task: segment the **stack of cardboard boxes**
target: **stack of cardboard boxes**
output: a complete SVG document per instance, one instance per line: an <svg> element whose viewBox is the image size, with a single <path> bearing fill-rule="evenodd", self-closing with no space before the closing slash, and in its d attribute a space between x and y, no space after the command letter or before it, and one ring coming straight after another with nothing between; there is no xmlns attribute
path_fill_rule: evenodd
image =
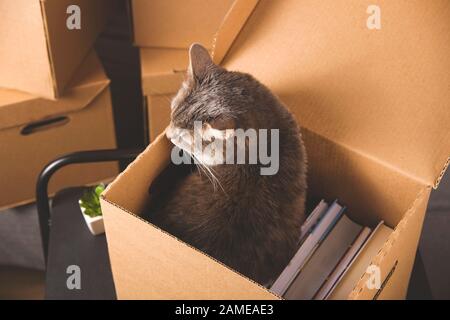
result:
<svg viewBox="0 0 450 320"><path fill-rule="evenodd" d="M109 88L109 82L93 49L94 41L105 25L107 17L110 11L107 0L17 0L0 2L0 10L2 17L0 24L0 170L0 209L8 208L33 201L35 197L35 185L39 173L47 163L67 153L83 150L112 148L116 146L112 109ZM53 193L61 188L76 185L90 184L114 177L118 171L117 164L94 164L68 167L58 172L51 182L49 192Z"/></svg>
<svg viewBox="0 0 450 320"><path fill-rule="evenodd" d="M395 230L370 260L381 282L379 286L368 285L373 274L367 272L357 276L348 299L392 299L405 298L430 191L437 187L449 163L450 147L450 73L450 3L446 0L423 3L416 1L377 1L382 13L381 29L373 30L367 27L369 0L304 1L292 0L260 0L254 9L245 6L249 1L218 1L232 6L223 23L211 22L208 26L221 25L213 52L229 46L219 44L222 37L228 45L237 37L222 63L227 68L251 73L274 91L293 112L301 125L308 155L308 193L310 198L338 199L347 206L349 217L361 225L372 226L381 220ZM226 7L208 7L204 1L176 1L158 1L132 0L135 44L164 48L145 48L141 49L143 86L147 96L152 144L104 192L101 200L112 270L118 298L245 299L278 299L273 293L139 217L149 201L147 188L170 160L171 144L164 135L154 138L168 122L169 111L167 97L176 91L187 63L186 47L193 41L205 42L212 33L208 28L194 27L196 22L205 20L198 15L219 19L212 11L226 12ZM204 4L191 12L181 9L199 4ZM231 22L236 17L240 19L241 24Z"/></svg>
<svg viewBox="0 0 450 320"><path fill-rule="evenodd" d="M150 142L154 140L158 134L162 132L168 124L170 115L170 101L172 97L178 90L183 80L188 63L188 47L195 42L200 43L210 51L216 64L220 64L235 38L257 4L258 0L222 0L218 1L200 0L188 0L184 1L172 0L130 0L130 12L133 23L133 43L140 48L142 84L146 117L145 124Z"/></svg>

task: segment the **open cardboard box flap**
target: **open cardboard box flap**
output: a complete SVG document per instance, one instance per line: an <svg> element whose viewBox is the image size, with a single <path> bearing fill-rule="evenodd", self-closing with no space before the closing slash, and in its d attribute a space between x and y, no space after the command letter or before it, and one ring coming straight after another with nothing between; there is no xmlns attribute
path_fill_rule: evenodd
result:
<svg viewBox="0 0 450 320"><path fill-rule="evenodd" d="M48 117L60 114L65 114L79 110L89 105L91 101L97 97L109 84L109 80L104 73L99 60L93 50L86 58L84 62L72 80L70 87L62 98L56 101L45 100L32 95L14 90L4 89L0 89L0 130L13 127L19 126Z"/></svg>
<svg viewBox="0 0 450 320"><path fill-rule="evenodd" d="M72 77L75 71L82 63L84 57L91 51L93 43L105 24L108 17L114 4L107 0L40 0L43 4L43 13L45 14L46 28L48 35L48 49L50 52L52 67L55 79L54 83L59 96L67 86L73 81ZM80 30L69 30L65 25L65 19L61 19L69 6L74 4L78 5L81 9L82 21L81 30L88 30L91 32L80 32Z"/></svg>
<svg viewBox="0 0 450 320"><path fill-rule="evenodd" d="M188 49L192 42L198 42L203 43L206 48L213 49L213 42L211 41L220 27L224 19L236 6L241 7L239 11L243 12L243 7L254 6L257 0L224 0L220 1L198 0L191 0L183 1L182 5L179 0L156 0L152 1L142 0L133 0L131 6L132 18L134 25L134 41L137 46L142 47L154 47L178 49Z"/></svg>
<svg viewBox="0 0 450 320"><path fill-rule="evenodd" d="M0 8L2 15L0 22L0 37L2 41L2 50L0 50L0 64L2 71L0 75L0 85L5 88L18 89L43 97L51 99L59 98L62 93L71 80L74 73L90 50L94 40L105 24L111 6L107 0L17 0L13 1L1 1ZM66 20L69 16L67 10L70 5L78 5L81 10L81 30L69 30L66 25Z"/></svg>
<svg viewBox="0 0 450 320"><path fill-rule="evenodd" d="M297 116L301 125L342 145L351 148L428 185L437 186L447 164L450 153L450 27L450 1L438 0L431 3L422 3L403 0L393 2L385 0L377 2L382 12L382 30L369 30L365 25L369 15L365 12L372 1L298 1L294 0L276 1L261 0L233 45L223 64L228 69L249 72L272 89Z"/></svg>
<svg viewBox="0 0 450 320"><path fill-rule="evenodd" d="M165 47L157 48L152 48L148 47L140 49L141 59L141 69L143 81L143 90L145 94L172 94L178 90L188 66L188 46L194 42L199 42L209 49L215 63L220 64L237 36L256 6L259 0L234 0L231 4L227 6L228 10L222 20L215 33L206 38L198 37L186 44L185 48L177 49Z"/></svg>

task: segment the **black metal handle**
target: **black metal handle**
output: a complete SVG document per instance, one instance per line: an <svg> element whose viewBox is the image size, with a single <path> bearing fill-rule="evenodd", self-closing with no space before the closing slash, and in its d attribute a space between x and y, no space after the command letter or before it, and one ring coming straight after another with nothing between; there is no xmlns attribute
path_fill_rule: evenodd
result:
<svg viewBox="0 0 450 320"><path fill-rule="evenodd" d="M45 264L47 264L48 252L49 230L51 221L50 216L50 210L48 192L48 183L55 172L64 167L71 164L116 161L134 159L144 150L140 149L104 149L106 150L85 151L77 152L65 155L53 161L46 165L39 175L36 186L36 197L40 229L44 255Z"/></svg>

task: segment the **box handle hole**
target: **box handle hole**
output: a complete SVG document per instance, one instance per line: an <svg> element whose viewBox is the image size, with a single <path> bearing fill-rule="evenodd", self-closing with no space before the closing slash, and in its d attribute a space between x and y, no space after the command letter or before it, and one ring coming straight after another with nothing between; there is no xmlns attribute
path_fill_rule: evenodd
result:
<svg viewBox="0 0 450 320"><path fill-rule="evenodd" d="M57 127L64 125L70 121L68 117L66 116L59 116L51 118L31 123L26 126L21 130L21 134L24 135L29 135L39 131L47 130L52 128Z"/></svg>

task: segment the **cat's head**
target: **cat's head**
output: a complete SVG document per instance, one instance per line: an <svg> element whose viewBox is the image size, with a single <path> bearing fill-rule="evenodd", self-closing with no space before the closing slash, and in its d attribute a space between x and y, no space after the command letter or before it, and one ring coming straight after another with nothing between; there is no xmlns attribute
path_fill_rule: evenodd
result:
<svg viewBox="0 0 450 320"><path fill-rule="evenodd" d="M189 54L190 59L186 79L171 104L171 122L166 131L166 135L174 145L186 152L193 158L204 165L213 165L227 163L242 163L242 157L248 158L250 163L255 164L259 161L256 144L263 150L274 150L278 141L278 131L285 127L290 128L292 138L297 134L297 124L274 95L268 89L249 74L227 70L215 64L206 49L197 43L190 47ZM267 130L271 130L270 135Z"/></svg>
<svg viewBox="0 0 450 320"><path fill-rule="evenodd" d="M250 114L255 100L252 95L256 92L257 81L247 74L227 71L213 62L207 49L198 44L194 44L190 47L189 54L190 59L186 78L178 92L171 102L171 122L167 133L169 137L173 130L184 129L193 130L195 121L201 122L204 127L220 130L251 127L247 120L252 118Z"/></svg>

